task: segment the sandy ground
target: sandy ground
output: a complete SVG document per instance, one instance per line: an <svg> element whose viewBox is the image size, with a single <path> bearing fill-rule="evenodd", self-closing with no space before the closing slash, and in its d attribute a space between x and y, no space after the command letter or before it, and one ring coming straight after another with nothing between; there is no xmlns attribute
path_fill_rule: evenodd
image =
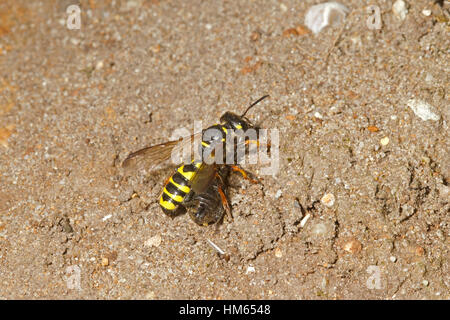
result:
<svg viewBox="0 0 450 320"><path fill-rule="evenodd" d="M437 5L430 1L407 1L409 11L403 21L391 13L392 1L373 0L381 8L382 26L378 31L369 29L366 22L369 16L361 1L341 1L353 10L343 25L327 28L315 36L303 26L306 10L318 1L285 0L281 1L80 1L82 29L68 30L66 8L75 1L10 1L0 3L0 298L115 299L449 299L449 201L450 197L449 84L449 4ZM214 124L224 111L242 112L249 103L265 94L272 96L250 112L248 118L280 133L280 169L277 177L261 176L262 184L252 184L233 174L229 193L234 219L217 226L199 227L185 215L172 220L161 212L157 199L165 180L175 168L168 165L155 171L141 170L127 176L119 165L128 153L148 145L164 142L179 128L193 129L194 120L203 120L204 126ZM208 238L225 251L229 258L220 257L208 243ZM407 105L424 102L429 109L422 112ZM252 166L247 168L257 175L260 167ZM334 198L334 202L321 201L324 196ZM423 112L433 115L426 121Z"/></svg>

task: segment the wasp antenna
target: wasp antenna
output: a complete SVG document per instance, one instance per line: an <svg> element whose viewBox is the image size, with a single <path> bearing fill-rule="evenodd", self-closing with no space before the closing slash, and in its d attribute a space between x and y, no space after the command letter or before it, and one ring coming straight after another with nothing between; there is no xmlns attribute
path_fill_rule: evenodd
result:
<svg viewBox="0 0 450 320"><path fill-rule="evenodd" d="M257 100L251 104L241 116L242 117L244 117L247 112L254 106L266 98L270 96L268 95L266 95L262 97Z"/></svg>

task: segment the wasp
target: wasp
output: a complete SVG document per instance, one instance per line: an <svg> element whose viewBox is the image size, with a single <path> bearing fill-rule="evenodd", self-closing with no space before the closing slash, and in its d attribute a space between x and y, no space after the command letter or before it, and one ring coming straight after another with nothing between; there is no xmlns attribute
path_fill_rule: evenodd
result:
<svg viewBox="0 0 450 320"><path fill-rule="evenodd" d="M213 224L221 220L225 213L232 219L231 211L227 197L227 180L231 169L241 173L244 178L254 182L243 169L236 165L220 164L213 163L208 164L201 160L194 160L190 163L179 166L171 176L165 182L159 200L160 207L165 214L173 218L188 211L192 220L199 225L208 225ZM220 123L213 125L198 134L202 134L201 144L202 154L211 153L211 150L216 143L226 143L225 137L229 131L241 130L245 131L256 127L245 115L250 109L269 95L265 95L250 105L242 115L238 115L232 112L225 112L220 118ZM170 158L175 148L184 148L180 140L174 140L141 149L128 155L121 166L125 168L133 166L139 159L144 159L152 165L158 164ZM207 131L211 132L212 128L216 133L205 138L203 134ZM246 140L238 142L247 145L253 141ZM192 135L191 138L183 141L194 141L196 135Z"/></svg>

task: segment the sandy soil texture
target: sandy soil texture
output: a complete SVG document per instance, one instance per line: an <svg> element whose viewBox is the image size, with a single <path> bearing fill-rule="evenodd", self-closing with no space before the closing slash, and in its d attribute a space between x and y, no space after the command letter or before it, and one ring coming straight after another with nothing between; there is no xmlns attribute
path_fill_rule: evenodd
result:
<svg viewBox="0 0 450 320"><path fill-rule="evenodd" d="M406 0L406 17L392 11L393 0L373 0L380 10L381 28L370 28L371 14L361 0L340 1L351 10L343 23L314 34L303 25L306 11L319 0L226 1L138 0L122 1L76 0L22 1L11 0L0 3L0 298L72 299L450 299L449 238L450 160L449 120L450 5L448 1ZM241 112L253 101L267 93L271 97L250 111L247 118L271 130L278 130L280 138L279 173L274 177L261 174L261 165L245 166L262 180L255 185L233 173L228 190L234 218L216 226L199 227L186 214L172 220L162 213L157 202L162 186L175 167L169 164L154 170L138 170L128 175L119 165L130 152L168 140L177 129L193 130L194 121L202 120L205 127L216 123L225 111ZM80 8L81 28L69 30L67 8L74 4ZM212 241L227 254L221 257L207 241Z"/></svg>

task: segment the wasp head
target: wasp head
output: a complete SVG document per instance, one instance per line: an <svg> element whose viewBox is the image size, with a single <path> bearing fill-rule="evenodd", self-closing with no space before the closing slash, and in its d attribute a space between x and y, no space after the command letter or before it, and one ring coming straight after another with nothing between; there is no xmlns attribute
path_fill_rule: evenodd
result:
<svg viewBox="0 0 450 320"><path fill-rule="evenodd" d="M234 113L230 112L225 112L220 118L220 122L231 129L236 130L241 130L245 131L248 129L253 127L253 124L246 117L240 116Z"/></svg>

